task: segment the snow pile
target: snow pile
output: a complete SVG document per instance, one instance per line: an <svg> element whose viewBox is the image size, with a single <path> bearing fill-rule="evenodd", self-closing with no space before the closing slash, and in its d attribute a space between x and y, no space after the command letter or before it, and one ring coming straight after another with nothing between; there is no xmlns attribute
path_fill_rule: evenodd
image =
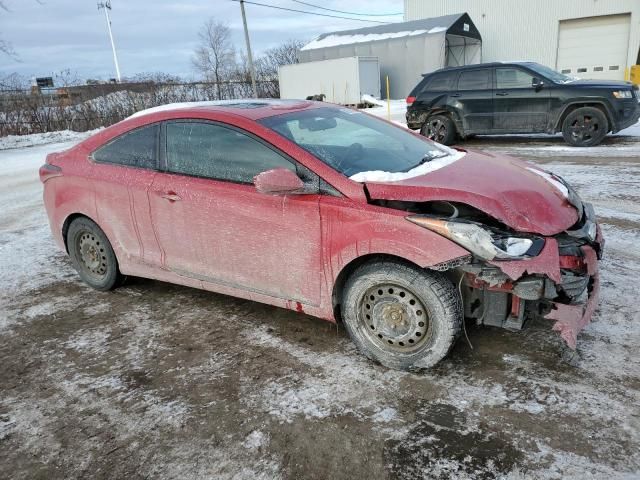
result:
<svg viewBox="0 0 640 480"><path fill-rule="evenodd" d="M428 30L421 29L417 30L385 33L355 34L350 35L332 34L314 40L300 49L303 50L311 50L321 48L331 47L351 44L385 40L397 38L401 38L426 34L434 34L444 32L449 28L445 27L435 27Z"/></svg>
<svg viewBox="0 0 640 480"><path fill-rule="evenodd" d="M369 104L384 107L388 104L384 101L367 94L362 94L361 99L362 103Z"/></svg>
<svg viewBox="0 0 640 480"><path fill-rule="evenodd" d="M398 172L372 171L360 172L348 178L357 182L392 182L404 180L427 174L445 167L459 160L465 156L466 152L455 150L438 144L438 148L444 149L447 155L426 162L406 172Z"/></svg>
<svg viewBox="0 0 640 480"><path fill-rule="evenodd" d="M100 130L99 128L94 130L85 132L77 132L69 130L65 130L52 132L23 135L11 135L0 138L0 150L15 149L15 148L30 147L54 143L77 141L82 141Z"/></svg>

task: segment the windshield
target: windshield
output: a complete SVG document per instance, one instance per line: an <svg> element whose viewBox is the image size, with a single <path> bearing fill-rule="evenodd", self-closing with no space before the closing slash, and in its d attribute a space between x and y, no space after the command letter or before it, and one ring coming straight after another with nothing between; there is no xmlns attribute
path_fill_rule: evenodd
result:
<svg viewBox="0 0 640 480"><path fill-rule="evenodd" d="M556 83L562 84L571 82L576 80L577 78L563 74L543 65L536 63L525 63L526 67Z"/></svg>
<svg viewBox="0 0 640 480"><path fill-rule="evenodd" d="M261 124L292 141L336 170L349 177L358 173L370 171L405 172L433 159L448 156L449 151L424 138L417 136L364 113L345 108L322 107L269 117L259 120Z"/></svg>

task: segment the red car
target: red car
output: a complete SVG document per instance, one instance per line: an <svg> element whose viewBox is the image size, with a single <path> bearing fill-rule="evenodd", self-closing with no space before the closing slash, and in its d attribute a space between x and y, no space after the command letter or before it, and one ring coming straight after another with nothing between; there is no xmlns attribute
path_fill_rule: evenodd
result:
<svg viewBox="0 0 640 480"><path fill-rule="evenodd" d="M98 290L114 289L126 275L151 278L232 295L299 311L334 322L341 319L361 352L391 368L410 369L433 366L447 354L468 318L482 324L518 330L535 317L546 317L574 349L578 332L588 322L595 307L598 288L597 267L603 243L591 205L585 204L561 178L517 159L478 152L448 149L391 123L354 110L319 102L254 100L220 103L180 104L144 111L104 130L64 152L50 154L40 170L46 208L56 243L67 251L82 280Z"/></svg>

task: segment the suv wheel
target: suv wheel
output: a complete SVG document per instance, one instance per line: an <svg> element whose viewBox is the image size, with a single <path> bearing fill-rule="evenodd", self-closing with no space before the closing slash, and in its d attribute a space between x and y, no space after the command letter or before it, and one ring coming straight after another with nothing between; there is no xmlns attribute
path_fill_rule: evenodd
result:
<svg viewBox="0 0 640 480"><path fill-rule="evenodd" d="M368 357L390 368L405 370L429 368L445 357L454 343L461 329L462 313L460 297L456 288L447 278L437 272L426 271L397 262L384 261L364 264L353 273L345 286L342 315L348 333L360 351Z"/></svg>
<svg viewBox="0 0 640 480"><path fill-rule="evenodd" d="M569 113L563 122L562 131L564 140L570 145L580 147L586 147L598 145L606 135L609 129L608 122L605 115L600 109L593 107L581 107Z"/></svg>
<svg viewBox="0 0 640 480"><path fill-rule="evenodd" d="M455 127L451 118L445 115L435 115L428 118L421 128L420 133L433 141L446 145L451 145L456 140L456 132Z"/></svg>

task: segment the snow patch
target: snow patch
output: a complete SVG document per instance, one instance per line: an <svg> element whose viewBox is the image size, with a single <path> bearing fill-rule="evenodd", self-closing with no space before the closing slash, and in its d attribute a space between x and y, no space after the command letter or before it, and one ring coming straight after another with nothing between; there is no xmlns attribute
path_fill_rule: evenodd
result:
<svg viewBox="0 0 640 480"><path fill-rule="evenodd" d="M386 40L390 39L399 38L429 34L435 34L447 31L449 27L434 27L428 30L423 29L408 31L382 33L358 34L347 35L337 34L331 34L321 38L317 38L301 48L302 51L352 44Z"/></svg>
<svg viewBox="0 0 640 480"><path fill-rule="evenodd" d="M362 94L361 99L362 103L370 104L384 107L388 104L385 101L378 99L368 94Z"/></svg>
<svg viewBox="0 0 640 480"><path fill-rule="evenodd" d="M406 172L398 172L372 171L360 172L350 177L351 180L362 183L367 182L392 182L404 180L427 174L445 167L459 160L465 156L466 152L451 149L442 145L437 146L447 152L446 156L440 157L426 162Z"/></svg>
<svg viewBox="0 0 640 480"><path fill-rule="evenodd" d="M550 183L558 190L560 191L565 198L569 198L569 192L567 188L563 183L558 180L551 174L543 170L537 168L531 167L527 167L527 171L528 170L546 179Z"/></svg>
<svg viewBox="0 0 640 480"><path fill-rule="evenodd" d="M12 149L57 143L83 140L103 129L99 128L94 130L83 132L77 132L69 130L65 130L52 132L23 135L11 135L0 138L0 150Z"/></svg>

